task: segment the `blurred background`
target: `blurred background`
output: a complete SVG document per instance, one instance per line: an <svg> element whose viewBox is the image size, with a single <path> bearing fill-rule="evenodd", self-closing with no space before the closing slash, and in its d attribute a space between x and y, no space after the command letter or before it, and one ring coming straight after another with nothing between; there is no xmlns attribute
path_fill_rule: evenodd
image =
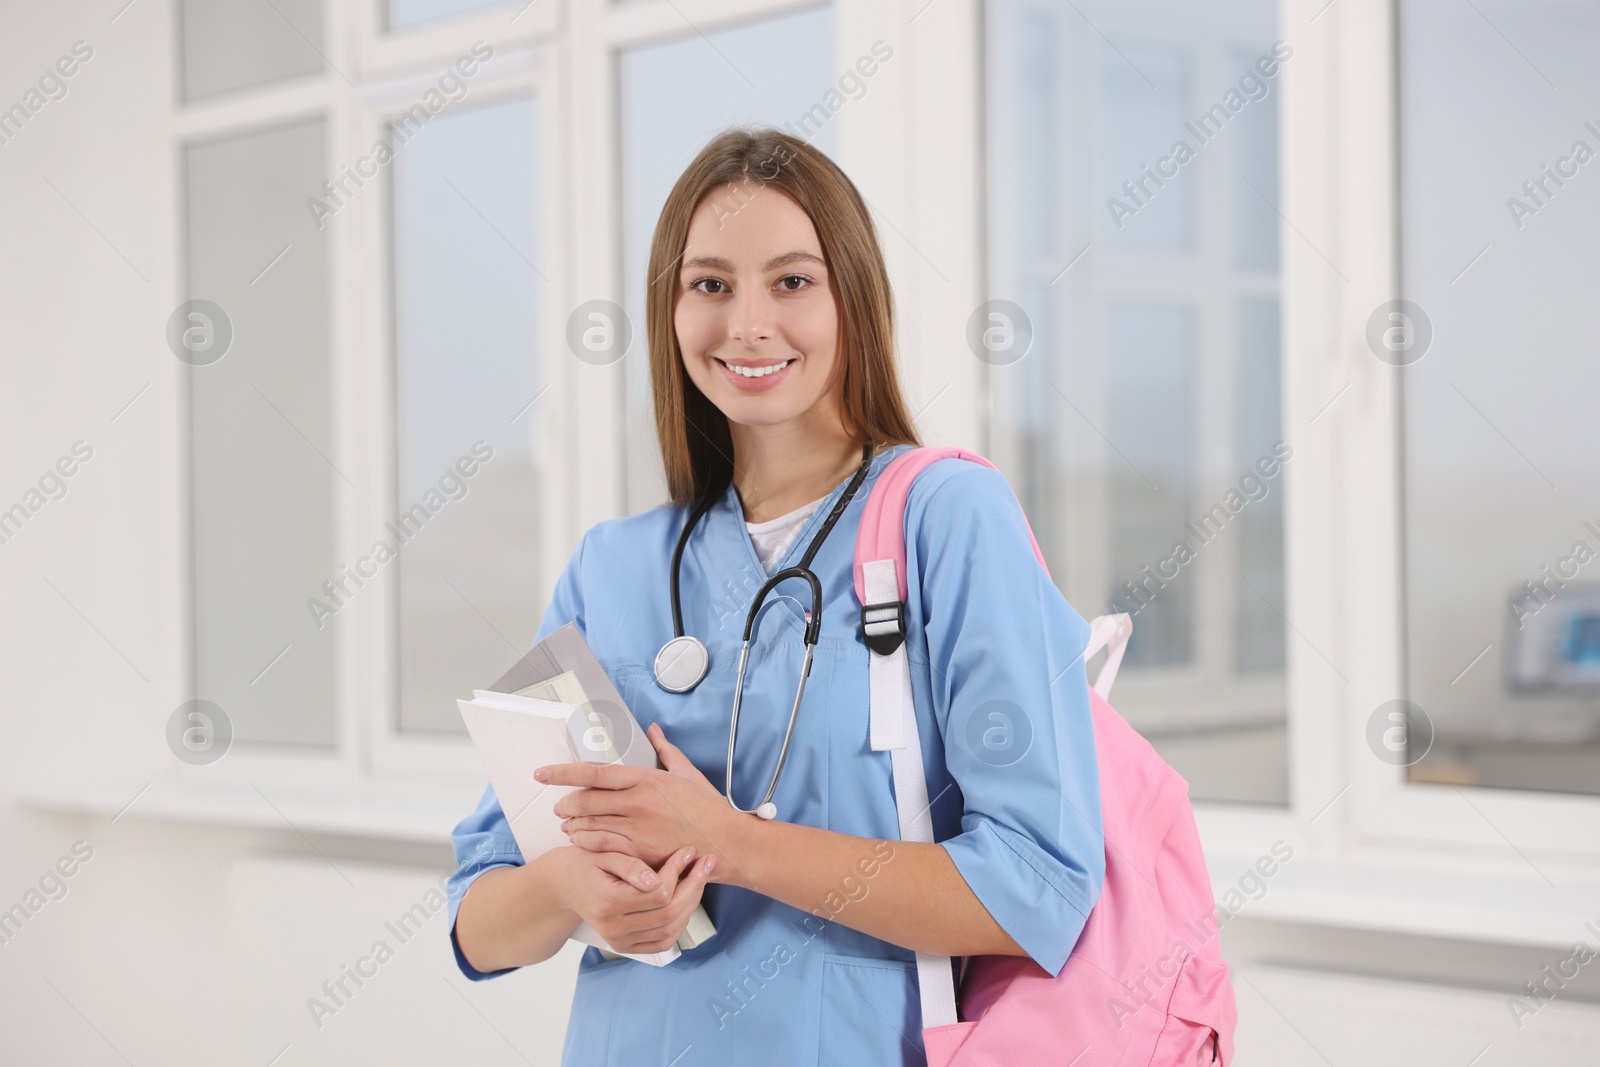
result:
<svg viewBox="0 0 1600 1067"><path fill-rule="evenodd" d="M0 1063L71 1064L558 1063L577 953L476 986L450 960L440 887L453 864L447 836L483 785L453 698L495 677L531 643L555 577L586 527L663 501L642 331L647 245L670 184L707 139L730 124L773 124L839 161L869 203L896 287L901 372L925 442L978 449L1008 473L1062 591L1084 616L1128 610L1136 625L1116 704L1191 784L1239 999L1238 1064L1592 1064L1600 1030L1600 700L1600 487L1594 299L1600 276L1600 7L1579 0L199 0L0 0L0 833ZM390 950L374 975L327 993L382 940Z"/></svg>

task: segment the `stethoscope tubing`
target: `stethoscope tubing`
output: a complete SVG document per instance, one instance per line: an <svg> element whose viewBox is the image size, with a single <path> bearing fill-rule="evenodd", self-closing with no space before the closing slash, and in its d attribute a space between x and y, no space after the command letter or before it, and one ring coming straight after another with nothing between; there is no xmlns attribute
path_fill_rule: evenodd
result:
<svg viewBox="0 0 1600 1067"><path fill-rule="evenodd" d="M776 572L761 585L747 612L736 673L725 768L725 795L734 810L770 819L777 815L772 800L791 746L798 713L820 635L822 616L822 585L810 565L870 470L873 448L869 442L863 446L863 458L858 470L812 539L799 564ZM771 589L792 578L806 581L811 594L812 610L806 613L803 666L780 752L764 797L755 809L743 809L732 798L732 782L737 740L737 729L750 646L761 609ZM670 592L674 634L657 655L655 672L657 683L669 691L681 693L694 689L708 671L709 655L702 641L685 635L681 606L679 576L682 556L692 530L712 506L717 494L708 491L688 516L673 553L670 580ZM666 680L675 658L667 655L676 646L692 645L700 661L692 678Z"/></svg>
<svg viewBox="0 0 1600 1067"><path fill-rule="evenodd" d="M771 802L788 755L797 719L797 715L813 660L813 645L808 643L805 647L803 667L777 763L766 792L761 801L754 809L743 809L732 798L732 780L738 722L749 644L748 636L741 646L730 723L730 736L725 768L725 794L731 806L736 810L746 814L757 814L769 819L776 815Z"/></svg>

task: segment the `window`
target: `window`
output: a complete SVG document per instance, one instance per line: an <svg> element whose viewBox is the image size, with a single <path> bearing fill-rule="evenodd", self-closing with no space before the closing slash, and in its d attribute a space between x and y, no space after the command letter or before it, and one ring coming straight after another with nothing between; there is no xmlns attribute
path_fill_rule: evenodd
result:
<svg viewBox="0 0 1600 1067"><path fill-rule="evenodd" d="M459 111L443 111L405 141L395 158L393 209L397 447L396 516L404 543L394 563L399 583L398 620L399 717L401 730L464 731L454 700L492 681L531 645L540 619L539 471L534 452L534 429L545 401L539 326L550 264L539 265L538 116L530 98L521 95Z"/></svg>
<svg viewBox="0 0 1600 1067"><path fill-rule="evenodd" d="M324 121L313 120L188 144L183 152L187 215L188 292L208 302L187 312L186 321L221 358L197 355L189 368L194 672L195 692L225 709L237 740L292 745L331 746L335 737L335 649L331 631L310 625L304 603L334 571L334 512L355 484L335 458L327 244L309 223L303 200L325 178Z"/></svg>
<svg viewBox="0 0 1600 1067"><path fill-rule="evenodd" d="M1278 186L1278 73L1292 51L1277 42L1276 5L1261 2L1201 8L1179 3L1089 4L1050 0L996 0L988 9L989 296L968 336L1011 338L975 352L990 365L990 451L1016 484L1057 583L1086 617L1112 609L1134 615L1134 630L1116 706L1190 782L1195 798L1281 804L1287 802L1283 469L1294 451L1282 428Z"/></svg>
<svg viewBox="0 0 1600 1067"><path fill-rule="evenodd" d="M426 29L407 34L403 50L368 51L382 66L347 96L343 76L363 70L350 56L375 40L381 11L362 7L364 21L315 79L288 93L265 92L262 78L228 83L240 91L203 109L179 110L187 232L187 294L207 302L184 328L228 335L222 358L189 357L194 695L222 708L242 753L209 774L245 775L232 764L305 755L300 768L322 776L396 767L464 768L469 756L454 699L495 678L531 644L552 582L550 517L569 480L550 454L562 393L546 359L549 286L562 270L542 218L551 187L543 147L550 55ZM184 61L191 76L203 58L204 29L216 6L190 4ZM241 68L288 76L269 35ZM407 16L444 18L458 10L410 3ZM280 5L284 14L322 18L320 6ZM540 32L531 16L520 33Z"/></svg>
<svg viewBox="0 0 1600 1067"><path fill-rule="evenodd" d="M225 710L237 742L222 761L194 765L96 730L100 751L51 775L58 800L104 759L216 818L215 785L266 818L256 782L298 823L431 835L482 785L452 702L524 650L584 529L661 503L643 327L644 257L667 186L705 139L732 122L786 125L831 152L868 199L895 288L902 380L925 440L983 451L1018 488L1060 589L1085 614L1134 613L1134 639L1115 704L1189 781L1206 849L1226 867L1282 839L1308 843L1301 890L1275 894L1272 910L1318 909L1351 879L1348 919L1476 938L1479 912L1433 908L1438 886L1397 877L1404 856L1470 895L1568 890L1554 862L1600 857L1600 518L1583 402L1598 383L1582 325L1595 281L1593 196L1600 118L1574 109L1595 93L1600 14L1564 0L1409 0L1397 6L1011 0L898 9L870 0L483 2L475 0L181 0L175 67L129 72L158 97L175 80L170 140L142 147L137 171L177 208L176 334L197 342L148 387L176 386L178 472L154 462L131 474L158 520L127 532L142 557L177 544L188 586L146 613L190 693ZM600 299L628 309L633 348L607 366L574 353L568 326ZM64 199L145 270L128 225L56 182ZM103 566L119 606L144 605L150 571ZM858 94L842 81L879 39L894 55ZM88 493L75 505L102 529L126 529L112 497ZM118 646L127 628L62 586L73 605ZM443 79L466 56L477 72Z"/></svg>
<svg viewBox="0 0 1600 1067"><path fill-rule="evenodd" d="M619 452L584 447L583 433L603 432L572 414L604 407L605 373L565 353L566 318L589 292L575 280L629 276L635 344L612 397L633 428L649 426L641 283L651 226L672 179L708 137L731 122L774 122L832 148L837 133L822 101L833 85L830 7L770 0L748 12L687 20L662 5L644 21L598 0L582 17L599 20L593 51L608 61L572 70L578 82L608 79L574 131L553 97L563 83L562 27L551 6L477 0L393 0L380 4L288 2L243 10L227 0L186 0L181 9L183 98L207 106L177 108L187 234L185 294L210 301L222 315L183 321L185 328L229 332L223 359L190 358L193 697L221 706L240 752L194 772L247 778L279 760L288 775L350 780L391 769L479 775L454 700L497 676L532 643L553 582L578 533L629 495L643 507L660 501L653 438L598 417L602 430L643 456L625 482ZM595 202L625 220L618 249L570 246L560 211L595 157L624 173L621 203ZM683 96L719 102L687 123ZM324 24L347 30L325 41Z"/></svg>
<svg viewBox="0 0 1600 1067"><path fill-rule="evenodd" d="M1592 399L1600 393L1600 363L1594 359L1590 325L1600 270L1592 254L1600 234L1595 117L1581 105L1600 89L1600 73L1589 58L1600 44L1600 13L1591 7L1554 2L1482 3L1479 9L1411 0L1401 6L1401 237L1404 308L1377 308L1370 332L1399 376L1403 399L1406 696L1413 708L1407 759L1411 781L1600 794L1600 515L1595 509L1600 472L1593 443Z"/></svg>

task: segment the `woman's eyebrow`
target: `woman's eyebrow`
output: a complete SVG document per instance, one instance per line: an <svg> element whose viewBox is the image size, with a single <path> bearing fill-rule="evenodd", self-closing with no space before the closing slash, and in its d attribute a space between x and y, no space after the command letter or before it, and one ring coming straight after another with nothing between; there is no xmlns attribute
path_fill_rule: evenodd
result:
<svg viewBox="0 0 1600 1067"><path fill-rule="evenodd" d="M825 261L814 254L803 250L794 250L775 256L760 268L763 273L799 262L812 262L825 267ZM735 267L727 260L717 256L699 256L685 261L681 270L687 270L701 268L714 269L733 272Z"/></svg>

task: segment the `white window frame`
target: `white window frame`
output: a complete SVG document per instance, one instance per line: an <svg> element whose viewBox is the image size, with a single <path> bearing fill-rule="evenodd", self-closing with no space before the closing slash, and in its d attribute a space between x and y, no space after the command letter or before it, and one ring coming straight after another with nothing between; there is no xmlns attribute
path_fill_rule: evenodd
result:
<svg viewBox="0 0 1600 1067"><path fill-rule="evenodd" d="M1279 33L1296 50L1279 74L1282 214L1285 434L1297 451L1283 472L1286 546L1289 804L1277 807L1199 801L1195 813L1218 884L1225 884L1279 837L1296 843L1301 888L1282 892L1264 915L1487 939L1560 944L1566 919L1582 913L1574 901L1600 887L1600 797L1409 783L1403 770L1378 761L1366 747L1365 720L1380 703L1404 695L1403 586L1399 372L1373 358L1364 339L1370 309L1399 294L1399 210L1397 169L1396 0L1370 6L1282 0ZM1450 885L1505 904L1447 905L1421 897ZM940 3L938 26L958 24L954 9L982 4ZM962 156L983 161L983 143L975 130ZM927 102L924 123L936 121L936 102ZM979 164L972 164L967 181L980 184ZM1338 264L1348 283L1331 270L1323 255ZM981 100L981 71L970 92Z"/></svg>
<svg viewBox="0 0 1600 1067"><path fill-rule="evenodd" d="M386 27L385 0L324 0L326 10L348 21L361 74L360 83L381 82L388 77L439 68L450 62L473 41L484 40L497 54L536 42L553 40L562 29L562 5L535 0L532 4L519 0L457 18L440 19L390 32Z"/></svg>
<svg viewBox="0 0 1600 1067"><path fill-rule="evenodd" d="M290 122L318 119L324 122L324 166L350 157L340 131L348 126L350 102L339 74L326 69L321 73L208 96L192 104L173 100L172 138L176 164L172 195L179 236L187 232L188 209L182 162L186 147L195 141L238 136ZM351 679L344 666L351 661L357 619L335 631L335 745L304 749L294 746L234 743L217 763L201 766L161 764L160 779L197 789L265 781L272 786L321 791L340 788L357 779L360 749L355 743L355 718L349 714ZM351 470L360 459L344 413L350 388L351 352L346 339L352 308L340 299L338 278L352 251L347 227L329 225L328 240L330 387L334 412L329 460L341 470ZM193 679L196 672L193 555L194 486L187 467L192 453L191 406L186 377L180 376L177 431L186 474L178 497L183 510L178 522L184 548L182 612L183 662L180 678ZM323 7L323 54L343 57L347 37L335 3ZM334 545L341 547L357 511L349 494L333 494ZM188 292L188 255L180 238L175 255L177 292ZM181 11L174 9L174 69L182 63Z"/></svg>
<svg viewBox="0 0 1600 1067"><path fill-rule="evenodd" d="M1367 748L1364 726L1375 707L1405 694L1401 396L1403 372L1374 359L1365 342L1365 323L1373 307L1400 294L1396 3L1353 5L1285 2L1282 21L1296 55L1283 69L1283 214L1293 225L1284 231L1285 427L1297 443L1294 462L1286 468L1291 806L1280 813L1247 812L1221 805L1196 805L1207 849L1244 852L1277 834L1305 843L1319 860L1352 871L1435 874L1544 892L1552 881L1566 890L1600 887L1600 797L1409 783L1404 770L1379 761Z"/></svg>
<svg viewBox="0 0 1600 1067"><path fill-rule="evenodd" d="M531 454L538 481L549 493L537 509L543 558L539 561L540 587L528 610L540 616L571 550L563 515L573 473L561 459L574 453L565 446L570 410L564 401L572 385L562 310L571 303L563 271L568 237L559 209L565 182L559 147L564 140L556 89L563 81L559 50L547 45L530 50L496 50L496 56L527 65L501 72L456 106L464 109L512 98L530 98L542 136L535 157L543 203L539 205L540 248L531 251L550 283L540 283L540 355L544 391L532 412L517 421L535 436ZM463 737L399 729L398 572L391 568L379 575L370 606L374 618L363 629L371 641L363 661L369 673L361 692L372 694L366 725L374 772L442 771L481 776L481 763ZM350 294L369 310L366 350L382 354L359 405L361 411L375 415L367 440L375 455L392 454L397 440L392 239L392 183L384 183L364 206L363 219L371 238L361 243L372 270L363 294ZM401 93L379 108L362 111L360 143L370 144L386 135L386 128L416 97ZM377 530L405 506L396 495L393 460L385 466L390 473L366 507L366 531ZM371 539L354 538L352 552Z"/></svg>
<svg viewBox="0 0 1600 1067"><path fill-rule="evenodd" d="M1318 312L1333 324L1343 344L1307 359L1307 387L1326 389L1351 381L1350 393L1326 418L1331 453L1343 469L1327 470L1322 492L1349 503L1337 514L1333 532L1344 547L1329 554L1343 579L1343 618L1324 620L1349 663L1351 699L1347 702L1343 744L1353 763L1350 828L1362 855L1402 850L1492 861L1508 879L1536 885L1600 884L1600 796L1408 783L1404 772L1369 757L1363 740L1366 715L1382 702L1405 696L1402 389L1405 373L1369 357L1363 331L1372 309L1400 291L1397 12L1391 4L1376 14L1354 7L1335 22L1340 59L1337 98L1308 100L1307 106L1337 112L1325 116L1342 186L1326 195L1348 252L1349 300L1334 302L1324 288ZM1307 283L1302 303L1316 299Z"/></svg>
<svg viewBox="0 0 1600 1067"><path fill-rule="evenodd" d="M462 108L516 96L531 97L543 136L536 153L541 194L539 258L549 279L539 330L547 391L531 424L545 497L538 507L544 556L540 561L539 615L578 535L570 504L577 484L613 481L603 469L573 469L559 457L583 454L569 438L576 381L565 351L564 308L570 301L566 269L573 232L563 208L568 199L566 75L561 43L550 39L558 22L554 5L532 7L508 30L512 10L428 26L391 38L381 29L381 10L374 4L325 0L323 50L346 73L358 78L354 89L335 71L174 107L174 151L197 139L235 135L297 119L324 118L326 162L330 170L366 155L388 126L479 39L493 46L494 57L468 84ZM349 794L406 784L481 781L481 768L466 739L398 729L397 571L381 572L341 616L336 638L335 743L318 749L236 742L222 761L202 767L179 766L171 777L188 786L252 785ZM330 354L336 415L331 452L335 463L355 476L360 492L335 496L335 559L356 558L371 542L371 533L397 514L391 210L392 163L326 225L330 260ZM193 673L193 620L188 619L185 671ZM186 218L182 187L175 189L176 218ZM180 429L185 456L189 447L187 418ZM192 613L192 588L184 601Z"/></svg>

